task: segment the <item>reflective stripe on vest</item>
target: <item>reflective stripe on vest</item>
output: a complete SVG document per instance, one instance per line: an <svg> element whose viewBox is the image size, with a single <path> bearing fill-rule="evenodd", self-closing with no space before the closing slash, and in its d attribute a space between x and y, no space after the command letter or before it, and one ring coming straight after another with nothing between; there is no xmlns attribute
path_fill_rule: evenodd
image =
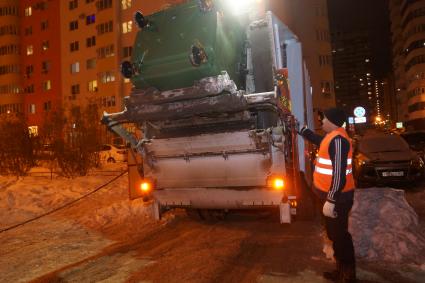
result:
<svg viewBox="0 0 425 283"><path fill-rule="evenodd" d="M316 172L327 175L331 175L332 177L332 169L327 169L316 166L315 169ZM352 169L347 169L346 171L346 175L348 175L352 173Z"/></svg>
<svg viewBox="0 0 425 283"><path fill-rule="evenodd" d="M332 165L332 163L330 159L320 158L321 157L317 158L317 163L322 164L328 165ZM347 160L347 165L351 165L352 161L352 159L350 158L348 159Z"/></svg>
<svg viewBox="0 0 425 283"><path fill-rule="evenodd" d="M335 137L339 135L345 138L349 142L350 146L349 152L347 158L346 176L346 180L345 185L342 191L345 192L354 189L354 181L352 173L352 148L351 141L346 132L344 128L338 128L325 136L320 145L318 156L315 163L315 169L313 174L313 178L314 184L316 188L325 192L329 192L332 186L333 175L333 171L332 162L329 155L329 146L331 142ZM336 179L335 182L339 180L340 179ZM340 160L335 162L341 162Z"/></svg>

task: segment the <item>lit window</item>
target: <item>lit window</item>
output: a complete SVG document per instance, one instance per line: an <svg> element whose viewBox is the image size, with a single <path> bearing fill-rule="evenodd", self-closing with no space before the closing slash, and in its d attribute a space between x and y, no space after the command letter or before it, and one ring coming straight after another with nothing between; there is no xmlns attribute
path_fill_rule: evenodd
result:
<svg viewBox="0 0 425 283"><path fill-rule="evenodd" d="M51 88L51 81L49 80L45 81L44 81L42 85L44 91L50 90Z"/></svg>
<svg viewBox="0 0 425 283"><path fill-rule="evenodd" d="M29 126L28 129L31 136L38 136L38 126ZM34 114L35 112L35 104L34 106Z"/></svg>
<svg viewBox="0 0 425 283"><path fill-rule="evenodd" d="M92 24L95 23L95 14L92 14L86 17L86 25Z"/></svg>
<svg viewBox="0 0 425 283"><path fill-rule="evenodd" d="M93 81L89 81L88 84L88 91L91 92L97 92L98 90L97 80L91 80Z"/></svg>
<svg viewBox="0 0 425 283"><path fill-rule="evenodd" d="M125 10L131 7L131 2L133 1L129 0L122 0L121 2L122 10Z"/></svg>
<svg viewBox="0 0 425 283"><path fill-rule="evenodd" d="M25 8L25 16L31 16L32 14L32 8L30 5L29 7Z"/></svg>
<svg viewBox="0 0 425 283"><path fill-rule="evenodd" d="M102 83L106 83L115 81L115 77L113 73L111 72L103 72L105 73L101 73L100 78Z"/></svg>
<svg viewBox="0 0 425 283"><path fill-rule="evenodd" d="M122 25L122 32L125 34L132 31L132 21L127 21L129 22L124 22Z"/></svg>
<svg viewBox="0 0 425 283"><path fill-rule="evenodd" d="M76 63L71 64L71 73L78 73L80 70L79 66L79 62L74 62Z"/></svg>
<svg viewBox="0 0 425 283"><path fill-rule="evenodd" d="M34 104L30 104L29 107L29 113L31 114L35 114L36 112L36 105Z"/></svg>
<svg viewBox="0 0 425 283"><path fill-rule="evenodd" d="M42 50L45 51L49 49L49 41L43 41L42 44Z"/></svg>
<svg viewBox="0 0 425 283"><path fill-rule="evenodd" d="M27 48L26 54L28 55L32 55L33 53L33 45L28 45Z"/></svg>

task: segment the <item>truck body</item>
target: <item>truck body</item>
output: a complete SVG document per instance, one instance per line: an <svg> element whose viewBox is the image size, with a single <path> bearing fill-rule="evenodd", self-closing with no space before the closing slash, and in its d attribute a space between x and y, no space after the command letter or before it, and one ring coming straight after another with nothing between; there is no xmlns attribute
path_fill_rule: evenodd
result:
<svg viewBox="0 0 425 283"><path fill-rule="evenodd" d="M304 144L296 139L292 128L294 115L302 123L312 123L308 110L311 106L311 96L307 70L303 61L301 44L293 33L270 12L260 13L251 13L238 17L228 11L224 1L189 1L149 16L139 14L134 17L140 28L134 46L131 62L122 62L122 74L132 81L134 87L131 93L124 101L125 109L118 113L104 113L102 121L112 131L124 138L132 146L128 156L130 198L154 199L154 216L159 219L163 209L180 207L192 211L204 212L222 210L279 207L281 223L289 223L296 210L299 186L297 177L300 170L306 172L305 165ZM123 126L130 122L140 130L140 134L131 133Z"/></svg>

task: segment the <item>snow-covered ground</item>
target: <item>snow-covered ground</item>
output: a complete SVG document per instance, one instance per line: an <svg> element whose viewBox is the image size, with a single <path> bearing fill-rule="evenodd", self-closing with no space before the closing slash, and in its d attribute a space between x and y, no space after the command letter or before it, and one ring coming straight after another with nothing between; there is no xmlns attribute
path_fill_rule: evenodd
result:
<svg viewBox="0 0 425 283"><path fill-rule="evenodd" d="M149 218L151 207L138 200L132 201L128 200L127 173L102 189L64 209L57 211L50 215L11 230L0 233L0 282L26 282L60 268L96 254L115 242L114 234L118 234L127 229L129 233L148 226L154 221ZM22 178L0 177L0 231L53 210L87 194L121 174L127 168L122 164L109 164L103 170L109 171L93 173L88 176L71 179L56 177L51 178L48 174L36 174ZM141 226L125 227L126 223L136 223ZM34 168L38 172L47 172L41 168ZM109 233L103 233L109 229L113 231Z"/></svg>
<svg viewBox="0 0 425 283"><path fill-rule="evenodd" d="M51 179L45 168L35 168L30 176L23 178L0 177L0 224L0 230L32 218L55 209L80 197L89 193L126 170L124 164L107 164L105 168L98 170L88 176L80 177L73 179L61 178L55 176ZM138 215L143 214L146 209L140 201L129 201L127 193L127 176L122 176L110 185L96 192L97 195L101 195L103 200L109 194L111 202L107 206L103 206L96 210L95 217L88 219L84 217L76 220L82 223L90 222L102 226L112 221L117 222L130 215ZM84 199L80 201L86 202L91 200ZM94 194L89 198L95 199ZM45 171L45 175L40 173Z"/></svg>
<svg viewBox="0 0 425 283"><path fill-rule="evenodd" d="M64 209L57 211L50 215L11 230L0 233L0 282L25 282L88 258L111 246L115 242L124 238L129 239L138 232L159 229L160 225L150 218L152 207L140 200L128 201L128 177L126 173L115 181L89 196ZM403 192L384 192L380 194L377 190L369 189L357 194L350 228L352 232L358 254L362 259L383 262L407 263L420 272L414 276L425 276L425 265L423 252L425 225L425 187L406 192L407 204ZM111 180L126 170L124 164L107 164L104 172L95 172L85 177L70 179L55 176L51 179L48 174L34 174L24 178L0 177L0 231L53 210L85 195ZM128 257L109 260L122 262L121 269L116 270L110 282L121 282L128 273L150 264L149 260ZM162 225L174 217L170 212L162 221ZM34 172L47 172L41 168L35 168ZM415 212L408 204L414 206Z"/></svg>

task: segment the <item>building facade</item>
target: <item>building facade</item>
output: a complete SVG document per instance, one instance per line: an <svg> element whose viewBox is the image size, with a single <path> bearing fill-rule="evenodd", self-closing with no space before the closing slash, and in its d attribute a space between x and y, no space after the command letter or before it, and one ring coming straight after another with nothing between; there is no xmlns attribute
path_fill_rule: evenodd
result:
<svg viewBox="0 0 425 283"><path fill-rule="evenodd" d="M377 101L377 97L374 86L376 80L372 68L372 55L371 48L369 44L369 35L367 31L358 31L349 33L335 29L332 32L332 50L334 67L335 85L336 99L337 105L343 107L346 112L352 116L355 108L360 106L366 109L368 120L378 114L379 110L375 106Z"/></svg>
<svg viewBox="0 0 425 283"><path fill-rule="evenodd" d="M35 134L43 123L48 114L61 106L61 71L62 57L60 51L61 45L60 36L60 24L59 1L38 1L22 0L20 4L21 48L22 89L24 96L24 111L26 115L28 124Z"/></svg>
<svg viewBox="0 0 425 283"><path fill-rule="evenodd" d="M22 91L21 87L22 83L21 68L21 45L20 16L19 1L17 0L5 0L0 2L0 116L24 111L24 104Z"/></svg>
<svg viewBox="0 0 425 283"><path fill-rule="evenodd" d="M405 122L407 129L425 130L425 0L390 0L390 12L393 49L392 48L393 65L395 81L395 87L397 95L398 112L398 116L400 120Z"/></svg>
<svg viewBox="0 0 425 283"><path fill-rule="evenodd" d="M134 0L113 1L109 0L53 0L49 1L43 0L36 1L28 0L5 0L0 3L0 113L22 112L26 115L28 124L36 133L53 110L64 109L64 113L90 105L96 105L100 112L117 112L123 110L123 97L129 95L131 88L130 81L123 78L120 73L120 63L131 56L134 40L137 30L133 22L134 13L139 10L146 14L153 13L170 5L182 2L177 0L144 1L140 3Z"/></svg>

